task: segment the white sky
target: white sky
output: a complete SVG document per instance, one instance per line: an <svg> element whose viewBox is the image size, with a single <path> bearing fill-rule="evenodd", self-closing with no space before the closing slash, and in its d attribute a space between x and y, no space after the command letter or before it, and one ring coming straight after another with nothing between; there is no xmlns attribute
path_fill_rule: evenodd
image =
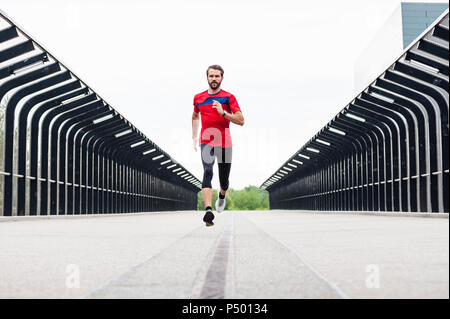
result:
<svg viewBox="0 0 450 319"><path fill-rule="evenodd" d="M337 1L239 0L225 1L205 0L139 1L103 1L1 0L0 9L65 64L113 107L152 140L201 180L203 173L199 152L193 150L191 135L191 122L193 95L207 89L206 68L212 64L221 64L225 71L222 88L236 95L246 121L243 127L230 124L233 143L233 161L229 186L236 189L251 185L259 186L293 154L347 104L354 98L353 82L354 62L389 16L401 3L397 0L343 0ZM213 187L218 188L218 171L215 165ZM442 1L419 1L424 2L446 2Z"/></svg>

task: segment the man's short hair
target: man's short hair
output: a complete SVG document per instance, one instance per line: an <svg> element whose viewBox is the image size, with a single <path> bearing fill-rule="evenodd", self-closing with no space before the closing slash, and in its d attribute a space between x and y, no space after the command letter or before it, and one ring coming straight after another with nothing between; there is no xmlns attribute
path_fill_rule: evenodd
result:
<svg viewBox="0 0 450 319"><path fill-rule="evenodd" d="M208 73L209 69L213 69L218 70L221 72L221 76L223 76L224 72L223 68L219 65L212 65L210 66L209 66L206 72L206 73L208 77Z"/></svg>

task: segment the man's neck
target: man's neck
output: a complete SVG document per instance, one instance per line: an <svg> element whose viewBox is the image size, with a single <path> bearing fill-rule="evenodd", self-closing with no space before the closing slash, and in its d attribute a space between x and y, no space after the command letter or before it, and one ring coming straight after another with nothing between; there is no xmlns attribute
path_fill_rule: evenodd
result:
<svg viewBox="0 0 450 319"><path fill-rule="evenodd" d="M213 90L210 88L208 88L208 93L210 94L214 94L218 93L221 89L221 87L216 88L218 89Z"/></svg>

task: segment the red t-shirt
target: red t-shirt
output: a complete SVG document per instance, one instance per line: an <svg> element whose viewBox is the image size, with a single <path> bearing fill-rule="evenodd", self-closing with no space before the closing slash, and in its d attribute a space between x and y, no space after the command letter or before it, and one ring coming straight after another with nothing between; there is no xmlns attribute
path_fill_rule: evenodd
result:
<svg viewBox="0 0 450 319"><path fill-rule="evenodd" d="M194 96L194 111L200 113L202 126L200 134L200 140L199 144L208 144L214 146L231 147L232 144L229 126L230 121L220 115L217 111L217 109L212 107L215 100L222 104L222 109L228 113L234 113L241 110L236 99L233 94L222 90L215 94L209 94L207 90Z"/></svg>

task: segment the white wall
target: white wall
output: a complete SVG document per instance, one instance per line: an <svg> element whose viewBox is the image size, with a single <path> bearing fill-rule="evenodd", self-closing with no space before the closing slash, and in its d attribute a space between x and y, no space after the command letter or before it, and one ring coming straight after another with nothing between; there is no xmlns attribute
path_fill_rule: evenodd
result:
<svg viewBox="0 0 450 319"><path fill-rule="evenodd" d="M380 75L400 56L403 51L402 24L401 7L399 4L397 7L380 30L376 34L365 49L361 53L355 62L354 71L354 85L355 95L358 94L368 86L374 79Z"/></svg>

